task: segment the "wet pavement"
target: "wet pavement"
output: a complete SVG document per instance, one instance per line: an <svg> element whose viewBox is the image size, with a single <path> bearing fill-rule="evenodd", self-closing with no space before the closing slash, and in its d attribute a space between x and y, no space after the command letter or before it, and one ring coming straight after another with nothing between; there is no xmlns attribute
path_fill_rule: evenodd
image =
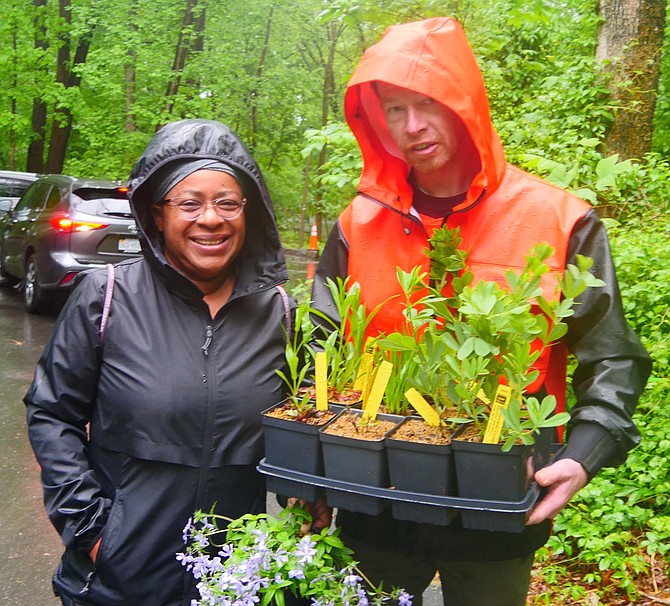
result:
<svg viewBox="0 0 670 606"><path fill-rule="evenodd" d="M25 410L22 399L31 382L36 363L53 329L56 315L46 316L29 315L23 310L21 296L12 288L0 287L0 562L0 603L4 606L58 606L60 602L51 591L51 577L62 550L60 539L48 520L43 508L38 466L30 447L25 428ZM424 606L437 606L442 604L439 586L433 583L424 595ZM269 510L276 513L277 507L273 494L268 498Z"/></svg>
<svg viewBox="0 0 670 606"><path fill-rule="evenodd" d="M0 604L7 606L55 606L61 603L54 597L51 587L52 572L60 556L61 544L43 509L38 467L28 442L25 426L25 409L22 398L31 381L36 362L52 330L55 318L50 316L32 316L24 312L20 295L14 289L2 287L0 291L0 552Z"/></svg>

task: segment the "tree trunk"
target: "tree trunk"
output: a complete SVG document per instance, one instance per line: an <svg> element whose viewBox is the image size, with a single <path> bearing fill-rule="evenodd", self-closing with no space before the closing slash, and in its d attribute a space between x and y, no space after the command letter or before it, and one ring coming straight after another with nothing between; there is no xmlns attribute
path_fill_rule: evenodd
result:
<svg viewBox="0 0 670 606"><path fill-rule="evenodd" d="M322 106L321 127L325 127L328 123L330 112L332 106L335 87L334 65L336 48L340 36L343 31L343 27L337 21L333 20L326 25L327 29L328 49L323 68ZM323 213L321 207L321 201L322 197L318 189L315 196L316 207L315 214L315 220L317 227L317 232L319 235L323 233ZM327 159L328 153L327 145L324 145L319 154L316 169L317 174L320 174L321 170Z"/></svg>
<svg viewBox="0 0 670 606"><path fill-rule="evenodd" d="M183 71L189 51L194 49L197 42L197 33L195 30L199 24L204 28L205 11L204 6L198 17L197 22L194 18L194 14L198 0L187 0L184 16L179 34L175 55L172 67L172 77L168 84L166 95L166 101L163 114L168 115L172 114L174 108L175 98L178 93L181 81ZM163 125L158 124L156 131Z"/></svg>
<svg viewBox="0 0 670 606"><path fill-rule="evenodd" d="M124 86L125 108L125 132L135 132L137 129L136 115L134 110L134 106L136 93L136 67L137 55L134 44L130 44L127 49L126 60L124 66ZM128 28L132 33L131 40L137 40L137 6L136 1L132 1L130 6L128 18Z"/></svg>
<svg viewBox="0 0 670 606"><path fill-rule="evenodd" d="M17 106L16 97L12 94L10 105L10 112L12 120L10 127L10 133L9 165L9 170L16 170L16 133L14 125L14 121L17 113ZM14 91L18 91L18 60L17 27L12 27L12 54L13 87Z"/></svg>
<svg viewBox="0 0 670 606"><path fill-rule="evenodd" d="M621 158L640 158L652 148L653 122L661 64L661 55L665 26L666 0L600 0L599 7L604 20L598 36L597 59L605 63L605 69L611 73L613 97L618 103L614 122L606 134L605 142L610 153L618 153Z"/></svg>
<svg viewBox="0 0 670 606"><path fill-rule="evenodd" d="M256 141L258 114L258 86L261 81L269 46L271 34L274 6L271 6L269 12L266 25L263 47L262 47L257 66L255 76L255 84L253 89L250 94L250 101L251 109L249 134L248 132L247 142L251 150L255 149Z"/></svg>
<svg viewBox="0 0 670 606"><path fill-rule="evenodd" d="M37 96L33 99L32 120L32 130L33 134L28 149L27 155L26 170L30 172L41 173L44 171L44 164L45 134L47 114L46 104L41 97ZM48 0L33 0L34 12L34 47L39 55L45 53L47 48L46 35L46 28L44 20L44 8Z"/></svg>
<svg viewBox="0 0 670 606"><path fill-rule="evenodd" d="M68 26L66 33L61 36L62 44L58 51L57 80L66 89L74 88L79 86L81 79L75 68L85 63L93 33L93 27L81 35L74 54L74 60L70 60L72 44L73 42L70 36L71 14L71 5L70 0L59 0L59 10L60 16ZM72 126L72 116L71 109L66 106L56 107L51 128L51 137L45 170L49 173L62 173L63 167Z"/></svg>

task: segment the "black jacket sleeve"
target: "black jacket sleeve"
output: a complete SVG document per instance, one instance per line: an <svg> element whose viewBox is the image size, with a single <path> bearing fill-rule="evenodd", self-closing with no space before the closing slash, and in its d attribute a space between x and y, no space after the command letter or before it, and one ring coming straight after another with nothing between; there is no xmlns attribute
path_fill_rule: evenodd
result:
<svg viewBox="0 0 670 606"><path fill-rule="evenodd" d="M592 478L602 466L622 464L629 450L639 443L640 436L632 421L633 413L651 370L651 361L649 355L625 319L614 265L605 227L592 209L575 226L569 242L567 263L575 264L576 255L580 254L594 259L592 273L606 283L603 288L591 288L578 298L574 316L568 319L567 347L579 362L571 381L577 400L571 412L567 447L562 456L580 461Z"/></svg>
<svg viewBox="0 0 670 606"><path fill-rule="evenodd" d="M339 313L326 282L328 278L334 281L337 277L344 278L348 275L348 245L341 231L338 220L331 231L318 264L313 284L312 297L312 306L332 320L336 325L340 324Z"/></svg>
<svg viewBox="0 0 670 606"><path fill-rule="evenodd" d="M112 502L104 496L89 462L87 428L96 398L100 359L100 348L98 332L104 294L104 281L89 279L82 283L71 296L57 321L51 338L39 360L33 381L24 399L27 409L28 432L31 444L41 468L45 505L49 517L67 547L88 551L101 534Z"/></svg>

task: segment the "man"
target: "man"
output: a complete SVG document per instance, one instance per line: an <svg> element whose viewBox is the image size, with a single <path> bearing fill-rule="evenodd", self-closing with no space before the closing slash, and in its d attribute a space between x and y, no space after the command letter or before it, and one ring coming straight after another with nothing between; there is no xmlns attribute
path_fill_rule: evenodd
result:
<svg viewBox="0 0 670 606"><path fill-rule="evenodd" d="M353 548L366 576L386 587L401 586L414 595L415 604L421 604L421 595L436 573L440 572L445 606L519 606L525 603L534 553L549 537L550 521L602 466L620 464L641 438L630 419L650 371L649 356L625 321L605 229L589 204L509 164L491 121L483 78L460 25L452 19L438 18L389 28L380 41L366 51L349 84L345 99L346 118L360 145L364 163L358 195L341 214L322 255L314 285L314 305L326 313L337 315L324 280L349 275L361 285L362 301L369 310L401 291L394 274L397 266L408 272L415 266L429 267L424 251L435 227L459 227L474 279L500 279L507 268L520 269L533 243L548 242L556 251L547 264L559 273L580 254L594 258L593 271L607 286L590 289L581 296L563 343L550 349L537 365L543 390L565 403L566 354L569 349L579 361L572 383L578 400L571 414L567 445L560 459L535 474L536 483L548 489L530 515L527 528L520 534L464 530L458 520L445 527L395 521L389 515L369 516L339 510L337 522L346 543ZM402 296L383 306L370 325L370 334L397 330L402 320Z"/></svg>

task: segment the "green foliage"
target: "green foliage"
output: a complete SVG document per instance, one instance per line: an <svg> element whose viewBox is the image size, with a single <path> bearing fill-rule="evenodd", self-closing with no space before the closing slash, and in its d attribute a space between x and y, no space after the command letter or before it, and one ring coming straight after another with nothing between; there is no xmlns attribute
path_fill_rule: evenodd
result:
<svg viewBox="0 0 670 606"><path fill-rule="evenodd" d="M626 224L611 221L607 222L626 317L651 354L654 364L654 375L661 377L670 376L670 307L668 303L668 286L670 282L670 219L667 214L655 214L647 217L633 220Z"/></svg>
<svg viewBox="0 0 670 606"><path fill-rule="evenodd" d="M609 219L607 224L627 319L650 352L654 362L654 373L634 415L634 421L642 437L640 445L630 452L626 463L619 468L602 470L555 519L553 536L539 554L543 567L541 572L546 581L558 583L557 588L549 588L543 603L554 604L576 592L585 592L586 588L596 591L606 604L610 593L624 594L634 602L637 595L636 578L649 574L649 562L652 555L660 566L670 561L670 410L669 362L670 358L670 317L668 313L667 296L670 273L667 262L670 257L670 221L666 214L655 214L642 219L636 218L625 224ZM571 583L561 583L570 577Z"/></svg>
<svg viewBox="0 0 670 606"><path fill-rule="evenodd" d="M314 186L310 188L313 194L320 192L321 209L327 216L337 216L344 206L354 195L362 167L362 161L359 148L355 138L345 123L337 122L332 122L320 129L309 129L305 131L304 136L307 142L301 153L304 158L316 157L325 149L329 152L325 163L320 167L320 171L311 180Z"/></svg>
<svg viewBox="0 0 670 606"><path fill-rule="evenodd" d="M284 382L288 389L288 399L297 418L305 418L314 408L314 404L311 400L310 394L305 391L301 392L301 388L307 383L313 368L314 352L311 346L311 342L315 327L309 320L310 307L309 303L299 303L296 309L295 329L287 340L285 349L286 373L280 369L274 370Z"/></svg>
<svg viewBox="0 0 670 606"><path fill-rule="evenodd" d="M348 276L345 280L338 277L335 282L329 277L326 282L334 302L337 313L337 321L314 309L310 310L315 321L325 324L327 336L323 338L316 338L315 343L326 354L328 366L328 387L339 393L351 388L356 378L365 345L365 333L370 322L379 310L380 306L368 313L365 307L361 303L360 285L356 282L350 284Z"/></svg>
<svg viewBox="0 0 670 606"><path fill-rule="evenodd" d="M364 49L377 40L387 25L439 15L453 15L463 23L484 72L494 121L512 162L542 174L562 172L572 190L611 208L610 216L631 215L668 204L668 158L670 53L666 49L658 98L654 143L657 155L634 162L603 190L599 171L608 160L598 147L613 116L607 82L594 58L598 17L591 4L575 0L559 3L513 0L462 3L427 0L302 1L207 4L202 50L189 49L183 71L176 75L171 70L180 33L187 42L195 40L193 25L181 31L185 5L179 0L156 0L150 4L128 0L71 0L71 24L66 27L53 0L37 11L26 11L21 0L6 0L0 9L0 165L24 170L30 142L35 138L31 124L34 99L45 102L47 119L44 137L47 149L52 121L60 118L57 108L68 108L74 120L64 171L75 175L126 179L132 165L159 125L178 118L201 117L225 121L248 143L268 180L281 226L291 228L300 211L333 219L353 195L360 170L359 151L342 120L342 96L348 78ZM81 86L67 89L55 82L58 49L67 37L73 45L92 32L87 61L77 68ZM317 151L325 150L321 169L311 171L306 208L301 205L306 146L316 167ZM170 99L165 98L169 81L179 78L179 92ZM35 24L43 26L43 47L35 48ZM332 74L326 70L326 58L332 55Z"/></svg>
<svg viewBox="0 0 670 606"><path fill-rule="evenodd" d="M583 585L595 587L603 594L607 589L624 591L631 600L637 596L635 578L650 571L647 556L657 556L660 562L670 554L670 467L667 460L670 455L670 408L667 403L670 390L669 379L652 379L634 420L643 437L641 444L629 454L627 462L622 469L605 469L559 514L554 523L554 534L538 555L545 566L543 573L547 578L557 578L570 572L573 578L580 577ZM606 572L608 583L603 583Z"/></svg>

